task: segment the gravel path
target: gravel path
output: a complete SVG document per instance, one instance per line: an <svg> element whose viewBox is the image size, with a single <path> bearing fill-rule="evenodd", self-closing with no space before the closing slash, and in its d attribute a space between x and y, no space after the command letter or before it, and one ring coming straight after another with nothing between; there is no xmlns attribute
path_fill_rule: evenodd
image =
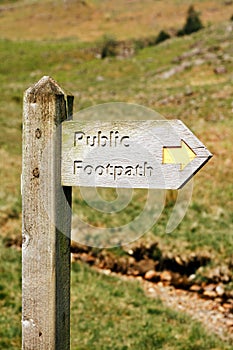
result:
<svg viewBox="0 0 233 350"><path fill-rule="evenodd" d="M231 339L233 346L233 314L231 313L218 303L214 300L208 300L201 298L195 293L191 293L187 291L176 289L171 286L166 286L161 283L156 284L146 281L142 281L146 294L152 297L158 297L168 306L173 309L178 311L182 311L190 315L194 319L198 321L203 323L208 330L217 334L220 338L224 339Z"/></svg>
<svg viewBox="0 0 233 350"><path fill-rule="evenodd" d="M203 323L206 329L217 334L221 339L231 341L233 346L233 313L225 307L219 304L219 302L215 300L205 299L201 298L198 294L174 288L175 287L166 285L161 282L153 283L145 280L141 277L136 277L142 285L147 296L154 298L160 298L165 305L175 310L184 312L190 315L194 319ZM109 270L98 270L103 273L117 276L124 280L136 279L134 277L114 273Z"/></svg>

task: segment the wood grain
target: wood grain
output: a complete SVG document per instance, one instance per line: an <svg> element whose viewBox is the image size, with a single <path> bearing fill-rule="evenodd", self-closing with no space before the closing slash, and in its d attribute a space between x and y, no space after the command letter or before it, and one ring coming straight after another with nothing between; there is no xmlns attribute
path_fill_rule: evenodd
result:
<svg viewBox="0 0 233 350"><path fill-rule="evenodd" d="M179 120L149 120L145 121L117 121L113 122L97 121L71 121L62 123L62 184L72 186L107 187L136 188L176 189L180 188L210 159L212 155L190 130ZM166 149L176 148L180 151L175 153L182 159L183 164L180 164L179 159L174 159L174 164L165 164L164 160L163 151L166 146ZM179 149L182 146L183 155L180 156L181 152ZM189 159L191 152L194 156ZM186 150L186 154L184 145L187 145Z"/></svg>
<svg viewBox="0 0 233 350"><path fill-rule="evenodd" d="M23 128L23 149L22 182L23 220L22 275L22 349L51 350L70 350L70 241L71 219L71 187L61 187L61 122L67 119L66 103L63 91L51 77L43 77L40 81L25 92L24 99ZM71 115L72 103L72 98L69 98L69 115Z"/></svg>

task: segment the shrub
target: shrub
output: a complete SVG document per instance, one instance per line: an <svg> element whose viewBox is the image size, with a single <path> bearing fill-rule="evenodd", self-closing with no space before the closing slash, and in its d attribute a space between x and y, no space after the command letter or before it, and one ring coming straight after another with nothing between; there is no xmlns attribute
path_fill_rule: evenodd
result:
<svg viewBox="0 0 233 350"><path fill-rule="evenodd" d="M135 40L134 41L134 46L135 50L140 50L144 48L145 48L145 43L143 39L137 39Z"/></svg>
<svg viewBox="0 0 233 350"><path fill-rule="evenodd" d="M186 23L185 23L184 27L177 32L177 36L188 35L198 31L203 28L203 25L199 17L199 13L195 11L194 7L191 5L188 10L187 15Z"/></svg>
<svg viewBox="0 0 233 350"><path fill-rule="evenodd" d="M107 57L112 57L117 55L117 42L114 37L107 35L106 34L103 38L101 46L101 58L103 59Z"/></svg>
<svg viewBox="0 0 233 350"><path fill-rule="evenodd" d="M177 31L177 35L178 37L186 35L185 34L184 29L181 29Z"/></svg>
<svg viewBox="0 0 233 350"><path fill-rule="evenodd" d="M170 36L166 31L162 30L161 30L158 35L155 41L155 44L158 44L170 38Z"/></svg>
<svg viewBox="0 0 233 350"><path fill-rule="evenodd" d="M134 45L136 51L137 50L143 49L143 48L157 45L162 42L170 38L170 36L166 31L162 30L161 30L157 36L149 37L141 39L138 39L134 41Z"/></svg>

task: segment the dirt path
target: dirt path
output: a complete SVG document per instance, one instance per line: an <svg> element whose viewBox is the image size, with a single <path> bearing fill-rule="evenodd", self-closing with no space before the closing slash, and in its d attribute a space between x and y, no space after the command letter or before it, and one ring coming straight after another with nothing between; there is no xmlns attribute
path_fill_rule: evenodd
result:
<svg viewBox="0 0 233 350"><path fill-rule="evenodd" d="M141 277L133 277L111 272L110 270L103 270L97 269L102 273L116 276L124 280L130 280L135 279L139 280L145 292L149 297L156 298L160 298L165 305L175 310L187 313L194 319L203 323L206 329L212 333L216 333L221 339L231 341L233 346L233 314L227 308L220 305L217 301L209 299L209 300L201 298L198 294L176 288L170 285L164 285L162 282L154 283L145 280Z"/></svg>
<svg viewBox="0 0 233 350"><path fill-rule="evenodd" d="M194 319L203 323L206 329L213 333L215 333L224 340L228 339L233 343L233 297L232 292L227 290L227 285L226 281L231 281L232 277L228 267L227 267L222 274L221 269L216 269L209 274L209 280L198 284L193 277L200 266L206 266L210 261L207 255L195 254L180 257L175 255L169 256L162 254L156 242L148 245L138 244L133 247L123 256L118 256L108 251L103 250L98 252L94 252L89 248L74 244L72 247L72 261L80 260L92 266L100 272L109 275L113 275L125 280L130 280L134 279L139 280L147 296L161 299L163 303L172 309L184 312L188 314Z"/></svg>
<svg viewBox="0 0 233 350"><path fill-rule="evenodd" d="M71 261L74 262L79 260L89 264L100 273L117 277L127 281L134 279L140 282L145 292L145 294L152 298L160 298L165 305L174 310L187 313L194 319L200 322L202 322L206 329L217 334L221 338L224 340L229 340L233 346L233 319L232 298L225 301L219 297L209 298L204 298L204 295L194 291L186 290L177 288L167 282L161 281L155 282L151 282L145 279L142 275L137 276L111 271L111 269L106 267L106 260L98 260L96 256L92 256L87 247L80 253L71 254ZM18 240L9 240L7 247L8 246L17 246L20 250L21 243L20 239ZM109 265L110 267L112 262L110 258ZM107 254L104 258L109 258Z"/></svg>
<svg viewBox="0 0 233 350"><path fill-rule="evenodd" d="M215 333L223 339L231 339L233 344L233 314L226 311L226 309L221 306L213 300L206 300L199 297L196 293L192 293L187 291L176 289L172 286L166 286L159 284L161 283L155 284L147 281L143 281L142 283L145 290L148 295L155 298L159 297L167 306L175 310L184 312L190 315L194 319L198 321L203 323L208 330Z"/></svg>

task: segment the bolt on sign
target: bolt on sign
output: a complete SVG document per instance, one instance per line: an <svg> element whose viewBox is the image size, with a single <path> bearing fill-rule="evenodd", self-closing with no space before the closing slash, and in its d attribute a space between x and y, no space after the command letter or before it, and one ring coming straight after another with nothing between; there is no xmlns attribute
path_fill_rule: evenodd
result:
<svg viewBox="0 0 233 350"><path fill-rule="evenodd" d="M66 121L62 123L62 147L61 180L63 186L76 186L134 188L179 189L213 156L190 130L179 120L148 120L146 121L117 121L111 122L99 121Z"/></svg>

